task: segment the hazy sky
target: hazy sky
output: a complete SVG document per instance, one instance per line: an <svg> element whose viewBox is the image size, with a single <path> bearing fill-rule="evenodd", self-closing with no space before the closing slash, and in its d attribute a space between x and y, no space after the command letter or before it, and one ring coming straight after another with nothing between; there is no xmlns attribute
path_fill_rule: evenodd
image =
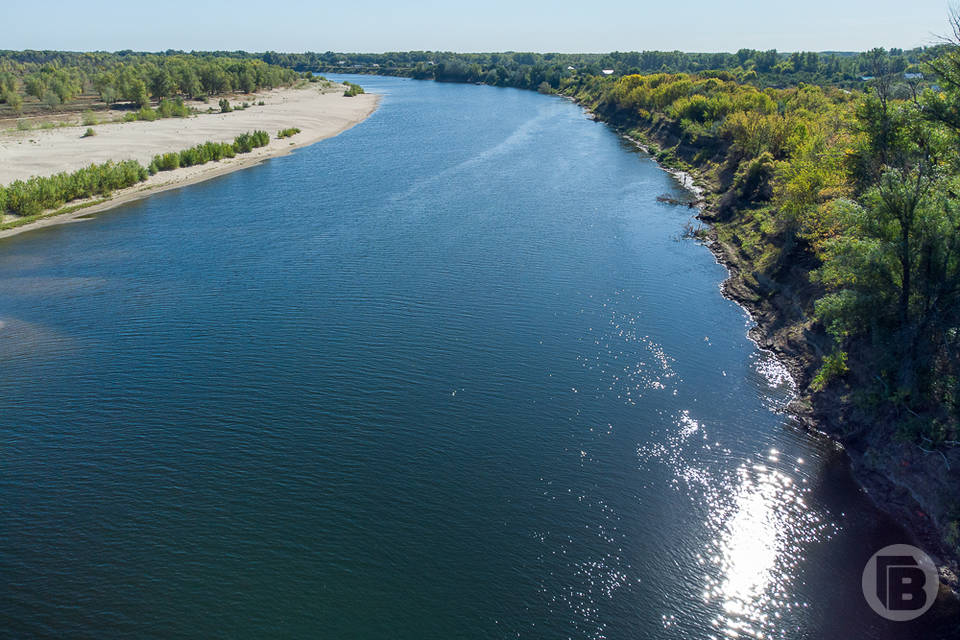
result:
<svg viewBox="0 0 960 640"><path fill-rule="evenodd" d="M607 52L633 50L735 51L742 47L782 50L862 50L878 46L907 48L931 43L947 30L948 2L938 0L687 0L674 1L628 0L480 0L473 2L354 0L301 2L293 0L153 0L145 2L123 2L99 0L0 0L0 23L6 26L0 49L134 50L195 49L376 52L402 50Z"/></svg>

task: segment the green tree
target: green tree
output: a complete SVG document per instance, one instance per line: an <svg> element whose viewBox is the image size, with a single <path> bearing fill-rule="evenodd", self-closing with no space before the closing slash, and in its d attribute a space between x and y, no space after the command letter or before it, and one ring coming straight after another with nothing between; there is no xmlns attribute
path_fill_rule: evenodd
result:
<svg viewBox="0 0 960 640"><path fill-rule="evenodd" d="M159 70L153 74L151 81L151 94L157 100L173 95L176 91L176 86L172 77L166 70Z"/></svg>
<svg viewBox="0 0 960 640"><path fill-rule="evenodd" d="M24 78L24 85L26 94L34 97L39 100L43 98L47 91L47 84L39 74L33 74Z"/></svg>
<svg viewBox="0 0 960 640"><path fill-rule="evenodd" d="M22 112L23 99L18 92L7 89L2 96L3 100L14 112L18 114Z"/></svg>

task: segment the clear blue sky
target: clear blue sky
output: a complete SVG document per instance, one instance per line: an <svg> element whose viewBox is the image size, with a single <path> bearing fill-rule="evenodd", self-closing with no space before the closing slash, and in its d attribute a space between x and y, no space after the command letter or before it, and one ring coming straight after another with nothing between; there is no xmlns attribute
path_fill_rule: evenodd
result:
<svg viewBox="0 0 960 640"><path fill-rule="evenodd" d="M382 52L391 50L518 51L598 52L636 50L733 51L742 47L782 50L863 50L877 46L906 48L935 42L935 35L947 33L948 2L944 0L707 0L664 1L636 0L480 0L468 2L433 0L315 0L311 2L288 0L152 0L145 2L89 0L0 0L0 23L6 26L0 49L136 50L195 49Z"/></svg>

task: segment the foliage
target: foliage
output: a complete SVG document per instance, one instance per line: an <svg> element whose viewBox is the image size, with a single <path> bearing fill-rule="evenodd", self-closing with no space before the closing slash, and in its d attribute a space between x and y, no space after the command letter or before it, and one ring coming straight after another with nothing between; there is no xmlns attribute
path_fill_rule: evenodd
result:
<svg viewBox="0 0 960 640"><path fill-rule="evenodd" d="M123 122L144 121L155 121L160 117L157 111L146 105L134 112L128 113L123 118Z"/></svg>
<svg viewBox="0 0 960 640"><path fill-rule="evenodd" d="M237 153L245 153L250 151L255 148L268 145L270 141L269 135L264 131L257 130L252 132L240 134L235 139L233 146Z"/></svg>
<svg viewBox="0 0 960 640"><path fill-rule="evenodd" d="M192 113L189 107L185 105L182 98L177 97L172 99L162 99L159 104L156 110L160 118L181 117L188 117Z"/></svg>
<svg viewBox="0 0 960 640"><path fill-rule="evenodd" d="M114 190L130 186L147 178L147 170L134 160L115 163L109 162L84 168L71 173L61 173L46 177L34 177L27 180L19 180L0 188L0 210L22 216L29 216L38 214L44 210L55 208L76 199L108 194Z"/></svg>
<svg viewBox="0 0 960 640"><path fill-rule="evenodd" d="M93 128L87 128L83 135L80 137L83 138L92 137L96 135L96 134Z"/></svg>
<svg viewBox="0 0 960 640"><path fill-rule="evenodd" d="M255 131L237 136L232 144L228 143L206 142L178 152L160 154L154 157L148 167L148 171L151 175L161 171L166 171L218 161L225 158L233 158L236 154L249 152L258 147L266 146L269 142L269 135L263 131Z"/></svg>
<svg viewBox="0 0 960 640"><path fill-rule="evenodd" d="M817 391L822 391L832 379L846 374L849 370L847 363L847 353L837 350L832 353L824 357L822 365L818 371L811 384L812 388Z"/></svg>
<svg viewBox="0 0 960 640"><path fill-rule="evenodd" d="M246 92L291 85L302 76L296 71L267 63L244 54L166 52L159 54L125 51L114 53L94 52L27 51L0 51L0 97L7 94L33 98L50 106L67 105L73 102L82 94L97 94L104 103L111 104L119 100L131 102L137 107L149 106L152 100L177 97L199 99L205 96L220 95L231 92ZM3 101L14 106L16 99Z"/></svg>
<svg viewBox="0 0 960 640"><path fill-rule="evenodd" d="M301 132L300 128L293 127L279 130L277 134L277 138L280 139L290 137Z"/></svg>
<svg viewBox="0 0 960 640"><path fill-rule="evenodd" d="M161 118L185 118L193 113L189 107L183 103L183 98L175 98L171 99L163 98L154 110L148 105L144 105L137 110L127 114L123 118L123 122L134 122L138 120L142 120L148 122L152 122Z"/></svg>
<svg viewBox="0 0 960 640"><path fill-rule="evenodd" d="M131 186L157 172L196 165L231 157L269 144L270 138L266 132L260 130L238 135L232 143L221 143L209 142L178 152L156 155L147 168L135 161L109 162L84 168L72 173L61 173L47 177L34 177L25 181L19 180L0 188L0 212L6 212L21 216L35 216L46 210L57 208L68 202L97 195L107 195L115 190ZM93 129L88 128L83 137L95 135Z"/></svg>
<svg viewBox="0 0 960 640"><path fill-rule="evenodd" d="M0 92L0 102L6 103L16 114L22 113L23 99L19 93L12 89L7 88Z"/></svg>
<svg viewBox="0 0 960 640"><path fill-rule="evenodd" d="M437 51L388 52L380 54L340 53L336 52L291 54L274 52L245 54L272 63L303 71L326 71L396 75L447 82L475 82L537 90L545 81L554 91L570 80L600 75L603 69L612 70L614 78L636 74L681 73L708 76L727 81L735 80L761 87L809 84L826 86L863 87L867 76L874 72L870 52L782 53L772 50L742 49L735 53L691 53L676 51L639 51L598 54L575 54L516 52L494 53L457 53ZM886 53L892 73L919 72L922 59L930 51L919 48L911 50L891 49Z"/></svg>
<svg viewBox="0 0 960 640"><path fill-rule="evenodd" d="M156 109L152 108L147 104L136 111L128 113L123 117L123 122L144 121L154 121L161 118L180 117L188 117L193 113L189 107L183 103L182 97L173 99L162 99L159 103Z"/></svg>
<svg viewBox="0 0 960 640"><path fill-rule="evenodd" d="M345 82L346 89L343 95L346 97L353 97L364 93L364 89L360 85L348 82Z"/></svg>

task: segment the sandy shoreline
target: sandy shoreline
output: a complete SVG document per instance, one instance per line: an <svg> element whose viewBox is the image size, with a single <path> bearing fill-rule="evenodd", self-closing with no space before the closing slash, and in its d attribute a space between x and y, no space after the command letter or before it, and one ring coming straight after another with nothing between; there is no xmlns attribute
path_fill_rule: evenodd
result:
<svg viewBox="0 0 960 640"><path fill-rule="evenodd" d="M83 139L79 137L86 127L81 126L43 130L7 132L0 134L0 184L7 184L15 180L75 170L93 163L134 159L146 166L155 154L181 150L206 141L232 141L236 135L257 129L266 130L272 137L270 144L234 158L192 167L157 173L146 181L114 193L111 200L63 214L48 216L20 226L0 231L0 239L42 227L74 221L111 208L170 189L182 187L248 167L339 134L367 118L377 107L379 96L368 93L345 99L340 91L323 93L312 85L302 89L279 89L242 97L248 102L265 101L264 105L224 114L203 114L189 118L173 118L147 122L113 123L94 126L97 136ZM274 140L278 129L298 127L302 131L289 139ZM67 207L103 199L93 198L67 203ZM4 221L10 223L14 218L8 215Z"/></svg>

